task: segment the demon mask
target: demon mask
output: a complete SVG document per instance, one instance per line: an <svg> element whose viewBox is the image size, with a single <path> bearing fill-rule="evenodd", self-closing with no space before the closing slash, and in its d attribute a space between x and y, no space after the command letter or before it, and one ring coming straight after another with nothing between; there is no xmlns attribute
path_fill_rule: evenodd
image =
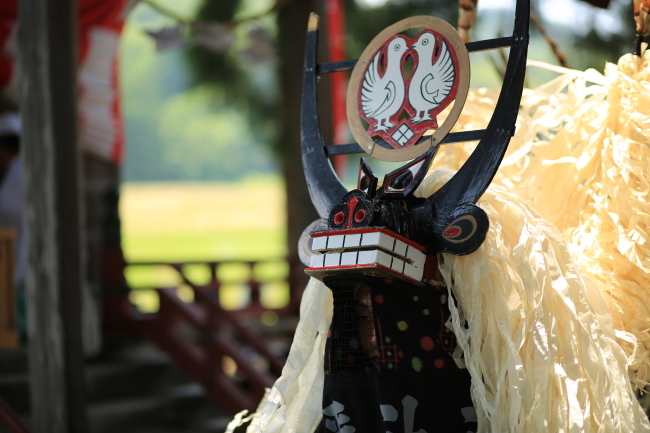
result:
<svg viewBox="0 0 650 433"><path fill-rule="evenodd" d="M314 15L310 20L304 70L302 128L303 163L312 200L321 217L304 232L299 249L308 274L324 282L333 291L334 311L324 361L323 432L421 432L474 430L476 420L469 392L469 375L454 363L455 337L444 324L449 318L448 293L437 273L437 252L465 255L476 251L484 241L489 227L488 216L476 203L494 177L513 133L523 86L528 38L529 0L518 0L513 36L464 44L450 25L430 17L412 17L387 28L374 39L359 60L317 65L316 60L318 21ZM469 52L505 47L511 47L504 84L493 117L485 130L449 133L462 108L469 84ZM357 143L340 146L323 146L316 107L316 75L353 68L347 102L348 119ZM413 193L423 180L441 144L481 139L464 166L441 188L429 197L416 197ZM348 192L333 172L327 156L363 151L387 161L410 160L407 164L385 175L380 182L365 159L361 161L356 189ZM451 106L443 125L438 125L436 116ZM424 29L411 38L403 32L411 29ZM405 73L405 63L412 62L412 73Z"/></svg>

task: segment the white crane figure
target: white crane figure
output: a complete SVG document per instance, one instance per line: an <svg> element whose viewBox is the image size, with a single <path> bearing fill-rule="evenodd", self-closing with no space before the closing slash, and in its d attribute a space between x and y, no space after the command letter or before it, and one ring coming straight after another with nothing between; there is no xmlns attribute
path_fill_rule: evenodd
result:
<svg viewBox="0 0 650 433"><path fill-rule="evenodd" d="M436 43L435 34L425 31L411 47L418 53L418 63L409 86L409 102L417 114L411 119L411 123L417 123L432 119L429 111L438 107L441 103L450 93L453 87L456 75L454 63L446 42L441 41L441 51L437 61L433 64L433 56Z"/></svg>
<svg viewBox="0 0 650 433"><path fill-rule="evenodd" d="M403 104L405 93L405 85L401 70L401 58L409 49L407 42L404 37L398 36L391 40L386 51L387 60L385 74L380 78L379 69L381 50L376 54L370 63L363 78L361 94L361 106L366 118L376 119L375 131L386 131L395 125L389 119L399 111Z"/></svg>

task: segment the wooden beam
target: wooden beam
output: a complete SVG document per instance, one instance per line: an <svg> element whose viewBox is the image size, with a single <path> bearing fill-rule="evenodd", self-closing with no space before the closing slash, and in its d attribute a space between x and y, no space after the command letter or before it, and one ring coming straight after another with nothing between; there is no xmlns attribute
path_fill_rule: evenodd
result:
<svg viewBox="0 0 650 433"><path fill-rule="evenodd" d="M0 349L10 348L17 346L18 340L15 325L15 305L14 274L15 260L14 256L15 246L15 232L12 230L0 229Z"/></svg>
<svg viewBox="0 0 650 433"><path fill-rule="evenodd" d="M42 433L79 433L88 431L84 393L81 306L82 269L80 183L80 154L77 142L76 81L77 52L76 47L76 2L72 0L19 0L19 40L21 81L22 145L24 206L27 258L26 281L29 351L30 384L33 432Z"/></svg>

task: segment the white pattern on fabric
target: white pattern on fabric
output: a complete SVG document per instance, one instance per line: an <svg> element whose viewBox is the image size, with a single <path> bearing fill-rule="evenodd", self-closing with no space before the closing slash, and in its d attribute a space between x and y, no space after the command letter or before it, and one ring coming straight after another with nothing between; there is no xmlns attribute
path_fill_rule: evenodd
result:
<svg viewBox="0 0 650 433"><path fill-rule="evenodd" d="M350 425L343 425L350 421L350 417L342 413L344 410L344 405L336 401L335 401L330 405L323 409L323 414L328 418L325 418L325 425L328 430L338 433L354 433L357 429ZM330 419L329 417L333 417L335 419Z"/></svg>

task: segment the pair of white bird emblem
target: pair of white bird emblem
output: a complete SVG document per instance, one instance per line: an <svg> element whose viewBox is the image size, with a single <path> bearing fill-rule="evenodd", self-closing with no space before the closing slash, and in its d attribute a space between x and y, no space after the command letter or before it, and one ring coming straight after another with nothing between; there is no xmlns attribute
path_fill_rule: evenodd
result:
<svg viewBox="0 0 650 433"><path fill-rule="evenodd" d="M383 77L379 73L381 49L372 59L364 75L360 95L360 104L365 117L376 121L374 131L387 131L396 125L389 119L401 111L407 91L402 71L402 57L412 49L417 52L418 62L408 87L408 101L416 113L409 121L416 123L433 120L430 111L440 106L452 91L456 76L455 65L446 41L441 41L440 53L434 64L433 57L436 44L436 36L431 32L425 30L409 48L407 38L399 35L389 41L386 52L386 67Z"/></svg>

